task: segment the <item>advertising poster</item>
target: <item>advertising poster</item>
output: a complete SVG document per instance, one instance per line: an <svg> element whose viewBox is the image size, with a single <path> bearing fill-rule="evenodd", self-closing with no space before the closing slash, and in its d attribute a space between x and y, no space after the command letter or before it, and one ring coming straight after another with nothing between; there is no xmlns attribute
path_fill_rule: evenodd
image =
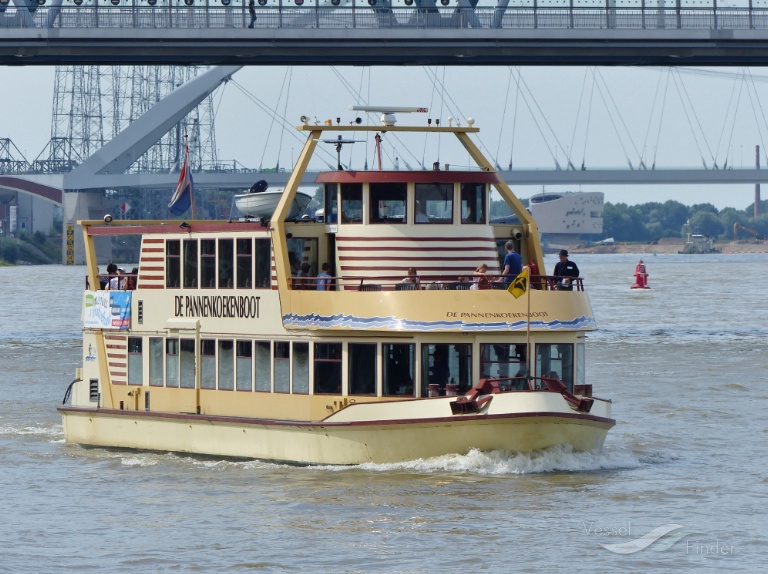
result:
<svg viewBox="0 0 768 574"><path fill-rule="evenodd" d="M130 325L132 292L128 291L86 291L84 295L84 328L113 329L128 329Z"/></svg>

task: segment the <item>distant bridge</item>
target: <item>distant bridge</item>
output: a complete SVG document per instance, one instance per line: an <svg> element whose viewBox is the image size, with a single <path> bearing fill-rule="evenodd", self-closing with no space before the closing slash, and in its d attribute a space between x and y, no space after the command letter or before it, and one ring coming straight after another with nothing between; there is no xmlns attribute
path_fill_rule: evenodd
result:
<svg viewBox="0 0 768 574"><path fill-rule="evenodd" d="M341 0L259 0L255 28L250 30L247 0L5 0L0 0L0 65L123 64L394 65L736 65L763 65L768 59L768 0L720 0L495 0Z"/></svg>

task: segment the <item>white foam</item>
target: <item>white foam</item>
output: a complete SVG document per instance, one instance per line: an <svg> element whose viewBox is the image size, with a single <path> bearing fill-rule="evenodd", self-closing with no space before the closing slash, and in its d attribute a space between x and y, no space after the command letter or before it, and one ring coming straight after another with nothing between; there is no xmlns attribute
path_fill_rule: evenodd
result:
<svg viewBox="0 0 768 574"><path fill-rule="evenodd" d="M513 453L506 451L481 452L474 449L465 455L449 455L400 463L386 464L377 464L367 463L357 467L373 471L406 470L426 473L440 471L463 472L484 475L514 475L544 473L559 471L575 472L639 468L645 464L638 455L630 451L612 448L605 448L599 451L575 452L569 447L560 446L530 453Z"/></svg>
<svg viewBox="0 0 768 574"><path fill-rule="evenodd" d="M46 426L38 425L28 425L24 426L20 425L7 424L5 425L0 425L0 436L30 436L51 437L57 439L63 439L63 426L60 424Z"/></svg>

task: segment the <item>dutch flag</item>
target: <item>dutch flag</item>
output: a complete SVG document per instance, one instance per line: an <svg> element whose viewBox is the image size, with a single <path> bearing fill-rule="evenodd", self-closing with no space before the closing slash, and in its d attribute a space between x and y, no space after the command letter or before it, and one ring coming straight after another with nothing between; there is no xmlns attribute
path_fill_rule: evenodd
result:
<svg viewBox="0 0 768 574"><path fill-rule="evenodd" d="M170 213L175 216L180 216L193 205L193 181L191 172L188 163L188 146L185 146L185 157L176 189L168 206Z"/></svg>

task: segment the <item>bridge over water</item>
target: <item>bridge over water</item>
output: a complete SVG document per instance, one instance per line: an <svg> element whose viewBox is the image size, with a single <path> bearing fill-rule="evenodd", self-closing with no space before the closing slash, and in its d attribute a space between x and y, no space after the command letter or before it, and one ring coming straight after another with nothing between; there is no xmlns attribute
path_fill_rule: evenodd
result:
<svg viewBox="0 0 768 574"><path fill-rule="evenodd" d="M763 65L768 59L768 0L498 0L494 3L483 0L258 0L256 26L250 30L247 0L0 0L0 65L119 64L400 65L494 65L503 64L576 65L591 64L654 65Z"/></svg>

